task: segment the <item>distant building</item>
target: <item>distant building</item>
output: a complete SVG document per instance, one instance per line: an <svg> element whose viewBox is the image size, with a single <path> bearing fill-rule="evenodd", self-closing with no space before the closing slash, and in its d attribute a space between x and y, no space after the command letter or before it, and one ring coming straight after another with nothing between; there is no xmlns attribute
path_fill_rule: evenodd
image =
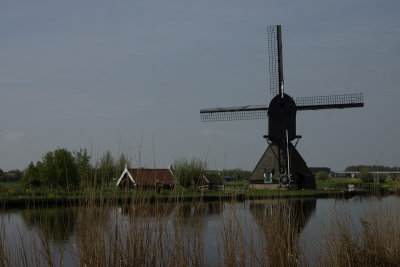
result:
<svg viewBox="0 0 400 267"><path fill-rule="evenodd" d="M227 176L229 175L225 176L222 177L225 182L234 181L234 178L231 176Z"/></svg>
<svg viewBox="0 0 400 267"><path fill-rule="evenodd" d="M148 169L144 168L132 169L128 169L126 166L118 180L116 185L122 188L128 188L149 189L149 188L160 189L161 188L170 189L174 187L175 183L174 177L170 169Z"/></svg>
<svg viewBox="0 0 400 267"><path fill-rule="evenodd" d="M223 191L224 189L224 184L223 186L224 180L219 174L205 174L207 175L202 175L199 179L196 185L196 188L202 190L214 190Z"/></svg>

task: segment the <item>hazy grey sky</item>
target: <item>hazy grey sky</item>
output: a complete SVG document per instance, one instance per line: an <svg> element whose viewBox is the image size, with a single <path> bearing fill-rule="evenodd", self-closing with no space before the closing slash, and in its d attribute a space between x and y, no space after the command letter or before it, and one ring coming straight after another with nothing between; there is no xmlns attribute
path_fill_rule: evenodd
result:
<svg viewBox="0 0 400 267"><path fill-rule="evenodd" d="M23 169L32 161L40 160L45 152L61 147L73 150L85 147L97 158L108 149L117 155L123 152L129 153L135 166L141 142L142 162L147 167L152 167L155 161L157 167L166 167L177 158L195 156L208 161L211 168L238 167L252 170L267 146L262 136L267 133L267 120L200 123L199 108L270 103L266 26L282 24L285 90L294 97L364 92L365 108L353 109L297 112L297 133L303 136L297 147L309 166L326 166L339 170L351 164L369 164L400 165L399 149L400 117L400 1L371 0L349 1L223 1L217 0L201 1L175 0L163 1L117 0L19 1L3 0L0 4L0 168L7 170L15 168Z"/></svg>

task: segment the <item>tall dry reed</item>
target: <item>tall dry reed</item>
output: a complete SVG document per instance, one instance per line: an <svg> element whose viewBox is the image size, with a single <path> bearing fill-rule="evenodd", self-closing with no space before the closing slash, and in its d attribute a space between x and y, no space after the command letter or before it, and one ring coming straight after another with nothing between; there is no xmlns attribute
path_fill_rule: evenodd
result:
<svg viewBox="0 0 400 267"><path fill-rule="evenodd" d="M10 266L10 255L8 250L7 249L7 240L5 232L5 228L4 219L1 220L0 229L0 266Z"/></svg>
<svg viewBox="0 0 400 267"><path fill-rule="evenodd" d="M275 200L267 202L257 201L250 202L249 207L252 216L238 212L236 204L232 203L232 208L221 218L222 226L222 238L223 248L220 254L222 255L221 263L225 266L291 266L306 265L303 249L299 237L301 230L305 225L306 221L306 215L303 211L302 204L295 206L291 201L283 200ZM253 222L257 222L256 227Z"/></svg>
<svg viewBox="0 0 400 267"><path fill-rule="evenodd" d="M400 260L400 207L398 204L392 205L374 202L365 210L364 215L359 224L354 223L351 219L348 211L335 211L331 213L330 226L326 229L322 244L322 249L320 257L320 265L326 266L399 266Z"/></svg>
<svg viewBox="0 0 400 267"><path fill-rule="evenodd" d="M224 266L246 266L246 244L244 238L245 235L243 225L246 221L239 217L235 207L237 203L233 202L232 204L232 208L228 211L226 215L221 217L222 227L222 231L221 231L223 247L222 250L222 262Z"/></svg>
<svg viewBox="0 0 400 267"><path fill-rule="evenodd" d="M306 265L335 266L397 266L400 261L400 212L399 205L377 202L370 205L359 224L354 222L348 212L332 211L330 222L326 225L320 241L321 249L317 262L306 262L306 253L317 253L311 250L305 250L301 237L302 231L315 207L315 202L300 201L276 199L268 201L230 202L218 203L218 208L201 201L188 203L178 202L169 203L151 202L132 191L131 200L118 207L114 201L87 201L74 208L75 215L54 218L58 213L54 211L45 212L43 217L39 210L27 210L25 216L31 223L32 232L17 233L18 242L11 246L5 231L5 221L0 224L0 266L62 266L66 256L71 256L75 266L205 266L211 264L226 266L302 266ZM211 261L205 253L206 247L213 244L204 244L204 234L206 216L210 211L219 214L220 234L214 237L219 245L217 258ZM66 253L65 244L59 246L55 243L64 241L64 235L59 235L56 225L68 224L59 231L67 231L74 236Z"/></svg>
<svg viewBox="0 0 400 267"><path fill-rule="evenodd" d="M129 206L123 208L124 216L112 209L103 207L100 211L97 207L88 207L81 214L80 222L77 227L76 261L82 266L203 266L202 244L200 227L195 223L190 227L195 231L190 231L182 227L184 218L178 211L171 213L172 205L160 203L145 203L140 199L133 199ZM174 223L169 223L169 216L175 216ZM193 214L197 217L193 222L198 221L199 214Z"/></svg>
<svg viewBox="0 0 400 267"><path fill-rule="evenodd" d="M295 207L293 202L282 200L276 200L269 205L262 208L261 213L258 220L261 226L262 232L265 238L260 241L263 248L263 253L260 260L263 266L296 266L305 264L302 248L299 239L299 235L306 222L305 215L301 207Z"/></svg>

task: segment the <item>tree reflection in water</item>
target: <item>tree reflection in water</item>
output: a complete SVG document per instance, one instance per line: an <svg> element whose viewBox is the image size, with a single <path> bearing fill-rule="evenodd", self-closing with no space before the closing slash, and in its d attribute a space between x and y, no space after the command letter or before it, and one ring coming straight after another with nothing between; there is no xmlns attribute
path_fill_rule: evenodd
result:
<svg viewBox="0 0 400 267"><path fill-rule="evenodd" d="M266 200L239 202L206 202L144 203L140 202L121 207L105 205L101 207L94 205L48 209L35 209L21 211L25 224L39 233L40 239L40 253L35 255L45 255L43 262L54 263L54 250L45 251L51 242L64 243L69 240L67 249L73 254L69 257L77 264L89 266L121 266L142 265L146 266L161 265L179 266L184 265L198 266L207 265L247 266L251 265L292 266L303 264L302 247L298 238L316 207L316 200L284 200Z"/></svg>
<svg viewBox="0 0 400 267"><path fill-rule="evenodd" d="M40 235L41 233L45 239L56 242L61 243L67 242L75 230L78 214L77 208L73 207L65 207L63 208L50 208L30 209L22 210L21 212L22 218L27 227L38 230Z"/></svg>
<svg viewBox="0 0 400 267"><path fill-rule="evenodd" d="M13 266L77 266L214 266L218 265L233 266L277 266L322 265L347 266L346 260L351 259L358 266L384 265L397 267L399 260L399 202L397 197L362 198L362 202L332 199L275 199L239 202L234 200L221 202L179 202L157 203L130 202L130 206L120 207L114 203L101 205L95 203L77 207L48 208L7 211L0 215L0 265ZM351 212L348 217L334 211L336 210ZM368 213L363 213L364 207Z"/></svg>

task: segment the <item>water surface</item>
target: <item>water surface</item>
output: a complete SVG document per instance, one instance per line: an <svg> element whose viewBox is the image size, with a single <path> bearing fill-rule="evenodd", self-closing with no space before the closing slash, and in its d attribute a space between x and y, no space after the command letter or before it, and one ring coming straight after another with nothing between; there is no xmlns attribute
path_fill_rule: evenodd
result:
<svg viewBox="0 0 400 267"><path fill-rule="evenodd" d="M45 247L49 247L57 266L60 262L66 266L72 266L81 263L82 251L93 251L90 247L91 240L97 240L96 234L105 236L103 242L118 243L120 245L111 245L108 249L119 247L127 250L135 249L128 244L127 240L132 239L131 244L142 244L144 249L160 249L160 255L156 255L160 262L166 262L177 252L189 253L189 264L198 263L208 266L216 266L223 263L228 251L232 251L242 257L247 265L257 265L266 261L266 251L274 251L274 241L277 245L280 236L287 234L286 228L296 235L296 241L293 247L294 251L301 248L308 262L316 262L324 239L330 225L335 218L342 216L346 217L354 228L361 227L362 218L371 210L391 209L400 212L399 198L391 196L382 198L368 197L357 197L349 199L282 199L250 200L242 202L214 202L168 203L153 205L123 207L115 206L102 208L68 207L53 208L5 210L0 215L1 220L3 245L13 261L20 264L24 251L36 251L42 255ZM275 232L276 237L271 235L271 230ZM277 220L281 220L281 229Z"/></svg>

